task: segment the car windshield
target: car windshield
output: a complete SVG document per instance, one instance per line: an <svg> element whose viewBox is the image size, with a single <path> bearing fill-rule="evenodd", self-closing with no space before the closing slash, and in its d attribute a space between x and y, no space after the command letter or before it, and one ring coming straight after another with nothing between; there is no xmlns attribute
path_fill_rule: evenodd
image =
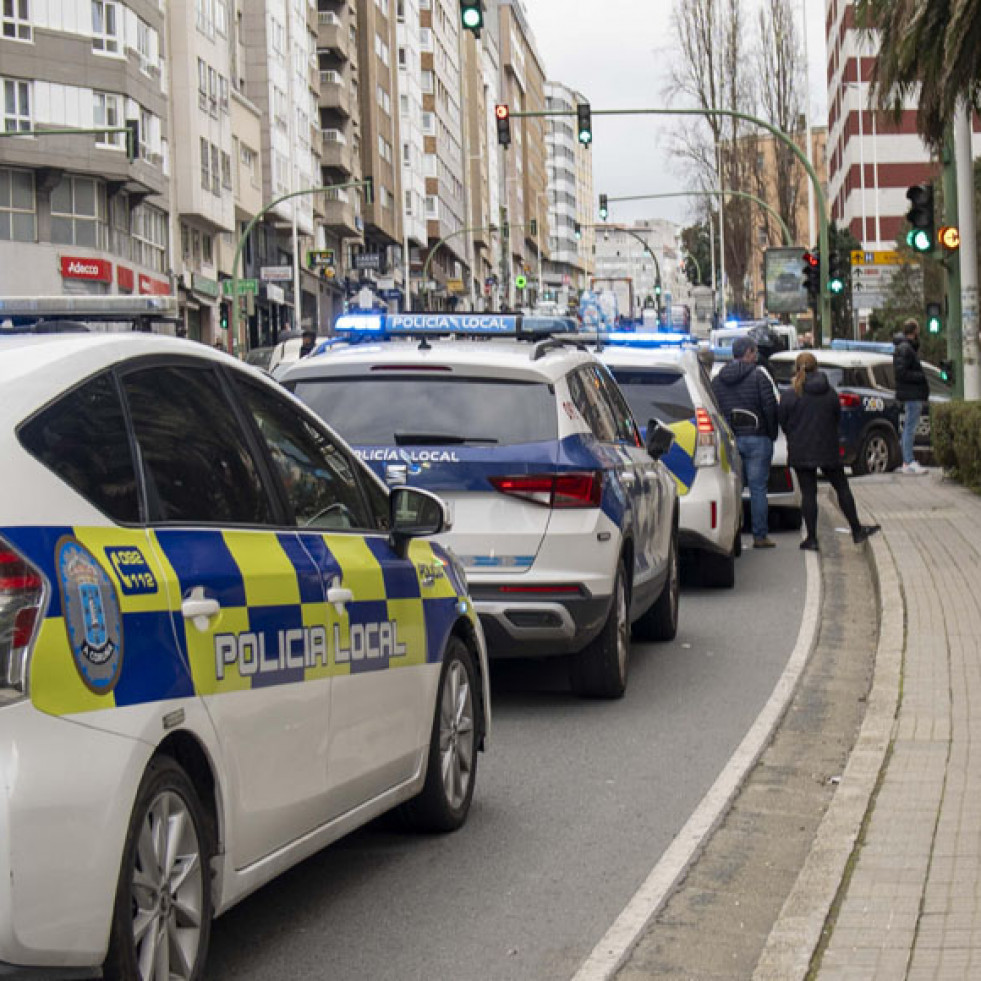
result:
<svg viewBox="0 0 981 981"><path fill-rule="evenodd" d="M554 394L546 383L456 377L452 378L414 375L398 376L351 376L298 380L294 393L340 433L350 444L375 446L440 444L475 445L515 444L554 440L558 437Z"/></svg>
<svg viewBox="0 0 981 981"><path fill-rule="evenodd" d="M684 374L678 371L662 369L610 368L628 403L633 415L642 426L652 418L667 424L689 419L695 414L694 404Z"/></svg>

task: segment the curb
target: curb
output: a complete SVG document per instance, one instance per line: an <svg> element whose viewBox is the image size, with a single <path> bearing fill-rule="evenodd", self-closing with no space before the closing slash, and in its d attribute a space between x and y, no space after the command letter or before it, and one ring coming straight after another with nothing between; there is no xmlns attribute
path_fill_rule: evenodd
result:
<svg viewBox="0 0 981 981"><path fill-rule="evenodd" d="M905 607L896 565L884 535L870 538L871 554L869 562L881 610L873 678L865 718L836 792L819 827L813 846L768 938L753 975L753 981L796 981L807 977L834 904L845 881L848 863L859 847L859 838L867 815L874 804L873 797L892 739L899 705L905 629Z"/></svg>
<svg viewBox="0 0 981 981"><path fill-rule="evenodd" d="M806 596L800 630L792 653L766 704L716 780L644 882L574 975L572 981L609 981L628 960L647 928L664 906L681 880L701 854L706 843L724 819L747 777L766 749L792 701L817 642L824 592L819 557L810 551L806 556Z"/></svg>

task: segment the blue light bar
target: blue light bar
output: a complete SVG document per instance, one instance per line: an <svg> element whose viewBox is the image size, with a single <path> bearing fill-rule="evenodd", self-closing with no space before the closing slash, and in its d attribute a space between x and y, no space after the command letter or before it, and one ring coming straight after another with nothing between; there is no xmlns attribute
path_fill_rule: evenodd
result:
<svg viewBox="0 0 981 981"><path fill-rule="evenodd" d="M894 344L890 342L860 341L837 338L832 340L830 346L832 350L851 351L861 351L888 354L894 353Z"/></svg>
<svg viewBox="0 0 981 981"><path fill-rule="evenodd" d="M666 348L697 347L697 340L687 333L662 331L658 332L634 332L614 331L601 335L604 344L627 347L632 347L649 349Z"/></svg>
<svg viewBox="0 0 981 981"><path fill-rule="evenodd" d="M476 313L443 313L422 312L393 314L343 314L335 321L335 333L339 335L379 339L396 337L443 336L457 335L462 336L506 337L516 338L577 332L577 323L573 318Z"/></svg>

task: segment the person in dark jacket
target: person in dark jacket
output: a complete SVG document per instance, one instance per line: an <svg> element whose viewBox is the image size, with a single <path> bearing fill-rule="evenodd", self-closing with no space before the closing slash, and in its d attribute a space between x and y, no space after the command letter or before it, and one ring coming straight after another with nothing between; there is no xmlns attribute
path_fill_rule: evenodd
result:
<svg viewBox="0 0 981 981"><path fill-rule="evenodd" d="M821 470L835 490L839 506L849 524L854 542L859 545L880 529L878 525L862 525L858 517L856 505L841 462L839 446L839 422L841 411L838 395L825 374L819 370L815 356L805 351L798 355L795 362L796 372L792 387L783 394L779 407L779 421L786 435L788 448L788 463L796 471L802 496L802 512L807 535L799 547L806 550L818 551L816 531L818 511L817 496L817 470Z"/></svg>
<svg viewBox="0 0 981 981"><path fill-rule="evenodd" d="M758 350L756 342L751 337L741 336L735 339L732 346L733 360L722 369L712 382L712 387L724 415L734 433L743 465L744 476L750 491L753 543L755 548L772 548L775 544L768 536L768 513L767 488L774 441L778 435L777 402L772 382L768 375L757 366Z"/></svg>
<svg viewBox="0 0 981 981"><path fill-rule="evenodd" d="M904 416L901 442L903 459L902 472L909 474L923 474L928 471L916 461L914 454L914 442L916 430L929 395L928 383L919 358L919 323L911 318L905 322L902 333L896 335L894 339L895 347L893 357L897 400L904 404Z"/></svg>

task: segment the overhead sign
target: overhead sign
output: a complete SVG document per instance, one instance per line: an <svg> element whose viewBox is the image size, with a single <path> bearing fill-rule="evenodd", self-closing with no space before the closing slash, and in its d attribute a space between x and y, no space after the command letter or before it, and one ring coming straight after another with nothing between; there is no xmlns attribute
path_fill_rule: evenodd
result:
<svg viewBox="0 0 981 981"><path fill-rule="evenodd" d="M354 268L361 270L381 270L382 264L382 255L379 253L362 253L354 256Z"/></svg>
<svg viewBox="0 0 981 981"><path fill-rule="evenodd" d="M804 248L771 248L766 250L764 268L765 302L767 311L774 314L806 312L809 308L809 301L803 278Z"/></svg>
<svg viewBox="0 0 981 981"><path fill-rule="evenodd" d="M95 258L67 256L60 256L60 270L62 278L69 279L112 283L112 263L106 260Z"/></svg>
<svg viewBox="0 0 981 981"><path fill-rule="evenodd" d="M900 253L894 250L865 251L859 250L853 250L850 254L852 266L862 265L866 266L881 265L895 266L903 264L903 259Z"/></svg>
<svg viewBox="0 0 981 981"><path fill-rule="evenodd" d="M257 294L258 292L259 284L257 279L241 279L237 281L230 279L222 280L222 290L224 295L228 296L232 295L234 286L238 295Z"/></svg>
<svg viewBox="0 0 981 981"><path fill-rule="evenodd" d="M311 250L307 251L307 265L311 268L335 266L335 250L331 249L325 249L323 250Z"/></svg>
<svg viewBox="0 0 981 981"><path fill-rule="evenodd" d="M464 283L462 279L448 279L446 282L446 287L449 292L456 293L464 293Z"/></svg>
<svg viewBox="0 0 981 981"><path fill-rule="evenodd" d="M287 265L280 265L278 266L265 266L260 268L260 277L263 281L270 282L287 282L293 279L293 270L291 266Z"/></svg>
<svg viewBox="0 0 981 981"><path fill-rule="evenodd" d="M903 268L901 264L863 264L851 266L853 307L858 310L873 310L886 305L893 290L893 281ZM922 269L916 264L906 271L912 275L912 288L922 293Z"/></svg>

